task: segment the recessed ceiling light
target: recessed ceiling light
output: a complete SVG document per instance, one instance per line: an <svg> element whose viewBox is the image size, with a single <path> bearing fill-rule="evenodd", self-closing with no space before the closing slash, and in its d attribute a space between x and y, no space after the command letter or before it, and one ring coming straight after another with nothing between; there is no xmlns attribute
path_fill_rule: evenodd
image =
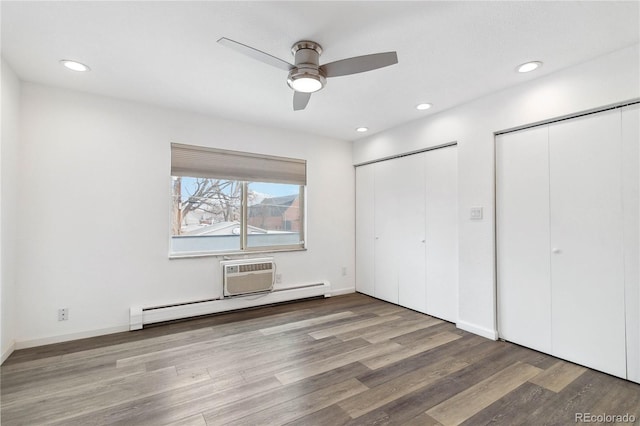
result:
<svg viewBox="0 0 640 426"><path fill-rule="evenodd" d="M416 107L417 110L426 110L432 107L432 104L428 103L420 103L422 104L418 104Z"/></svg>
<svg viewBox="0 0 640 426"><path fill-rule="evenodd" d="M355 131L360 132L367 132L369 129L366 127L359 127L355 129L357 130Z"/></svg>
<svg viewBox="0 0 640 426"><path fill-rule="evenodd" d="M530 72L542 66L542 62L538 61L532 61L520 65L517 67L517 71L521 73L525 73Z"/></svg>
<svg viewBox="0 0 640 426"><path fill-rule="evenodd" d="M75 71L82 72L90 71L90 68L86 65L76 61L70 60L61 60L60 63L68 69Z"/></svg>

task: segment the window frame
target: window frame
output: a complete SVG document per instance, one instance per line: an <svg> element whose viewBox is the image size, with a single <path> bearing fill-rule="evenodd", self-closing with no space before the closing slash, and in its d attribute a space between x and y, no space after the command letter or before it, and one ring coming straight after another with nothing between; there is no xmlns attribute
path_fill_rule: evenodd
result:
<svg viewBox="0 0 640 426"><path fill-rule="evenodd" d="M306 175L306 160L302 160L233 151L220 150L213 148L171 143L172 155L171 162L172 166L171 179L177 176L182 177L201 177L207 179L218 179L238 182L241 186L240 225L240 249L234 249L214 251L209 250L203 251L173 251L173 239L180 236L173 234L172 220L169 220L170 227L169 238L169 259L180 258L239 255L253 253L269 253L291 251L307 251L307 245L307 221L306 217L307 211L306 202L307 198ZM248 201L249 187L250 183L267 183L297 185L298 189L298 201L300 212L299 244L249 246L249 205ZM250 158L263 158L276 161L303 163L304 171L304 183L279 182L271 178L260 180L260 170L252 170L251 180L239 179L235 176L231 177L225 177L213 171L210 176L202 176L202 171L198 170L197 176L189 176L188 170L184 170L183 165L180 173L174 175L173 171L174 161L174 146L183 149L190 149L195 152L201 150L207 153L220 153L224 155L229 155ZM172 201L171 212L171 218L175 215L175 203ZM174 185L170 185L170 195L173 201L174 196Z"/></svg>

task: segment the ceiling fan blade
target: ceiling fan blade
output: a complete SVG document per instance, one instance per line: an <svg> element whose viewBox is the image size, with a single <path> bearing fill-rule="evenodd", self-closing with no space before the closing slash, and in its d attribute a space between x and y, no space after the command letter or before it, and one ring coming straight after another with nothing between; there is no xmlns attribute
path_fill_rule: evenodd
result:
<svg viewBox="0 0 640 426"><path fill-rule="evenodd" d="M287 71L291 70L294 66L287 62L271 55L251 47L241 43L222 37L217 42L224 46L235 50L238 52L267 64Z"/></svg>
<svg viewBox="0 0 640 426"><path fill-rule="evenodd" d="M327 77L333 77L354 74L369 71L395 64L398 63L397 54L394 50L393 52L387 52L367 55L349 58L325 64L320 67Z"/></svg>
<svg viewBox="0 0 640 426"><path fill-rule="evenodd" d="M305 109L310 99L312 93L308 93L295 91L294 93L293 102L293 107L294 111L303 110Z"/></svg>

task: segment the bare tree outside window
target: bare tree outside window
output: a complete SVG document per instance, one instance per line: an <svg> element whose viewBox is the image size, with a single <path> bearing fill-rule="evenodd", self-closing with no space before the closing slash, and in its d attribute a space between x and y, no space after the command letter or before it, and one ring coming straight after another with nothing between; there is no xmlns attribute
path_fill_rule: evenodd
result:
<svg viewBox="0 0 640 426"><path fill-rule="evenodd" d="M174 212L173 235L182 235L185 228L197 218L200 225L224 222L239 222L241 218L242 182L238 181L206 178L190 178L174 177L173 187L174 201ZM252 200L253 194L249 191L247 199Z"/></svg>

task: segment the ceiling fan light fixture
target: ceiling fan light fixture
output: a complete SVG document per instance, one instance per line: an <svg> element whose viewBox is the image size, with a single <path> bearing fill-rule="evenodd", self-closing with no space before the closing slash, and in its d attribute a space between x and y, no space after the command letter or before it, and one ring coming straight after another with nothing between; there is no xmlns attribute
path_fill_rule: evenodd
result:
<svg viewBox="0 0 640 426"><path fill-rule="evenodd" d="M314 77L299 77L299 78L291 80L289 84L291 88L292 88L296 91L306 93L311 93L315 92L319 90L323 87L322 83Z"/></svg>
<svg viewBox="0 0 640 426"><path fill-rule="evenodd" d="M297 92L310 93L316 92L324 87L326 80L322 74L316 69L294 68L290 73L287 82L290 87Z"/></svg>

